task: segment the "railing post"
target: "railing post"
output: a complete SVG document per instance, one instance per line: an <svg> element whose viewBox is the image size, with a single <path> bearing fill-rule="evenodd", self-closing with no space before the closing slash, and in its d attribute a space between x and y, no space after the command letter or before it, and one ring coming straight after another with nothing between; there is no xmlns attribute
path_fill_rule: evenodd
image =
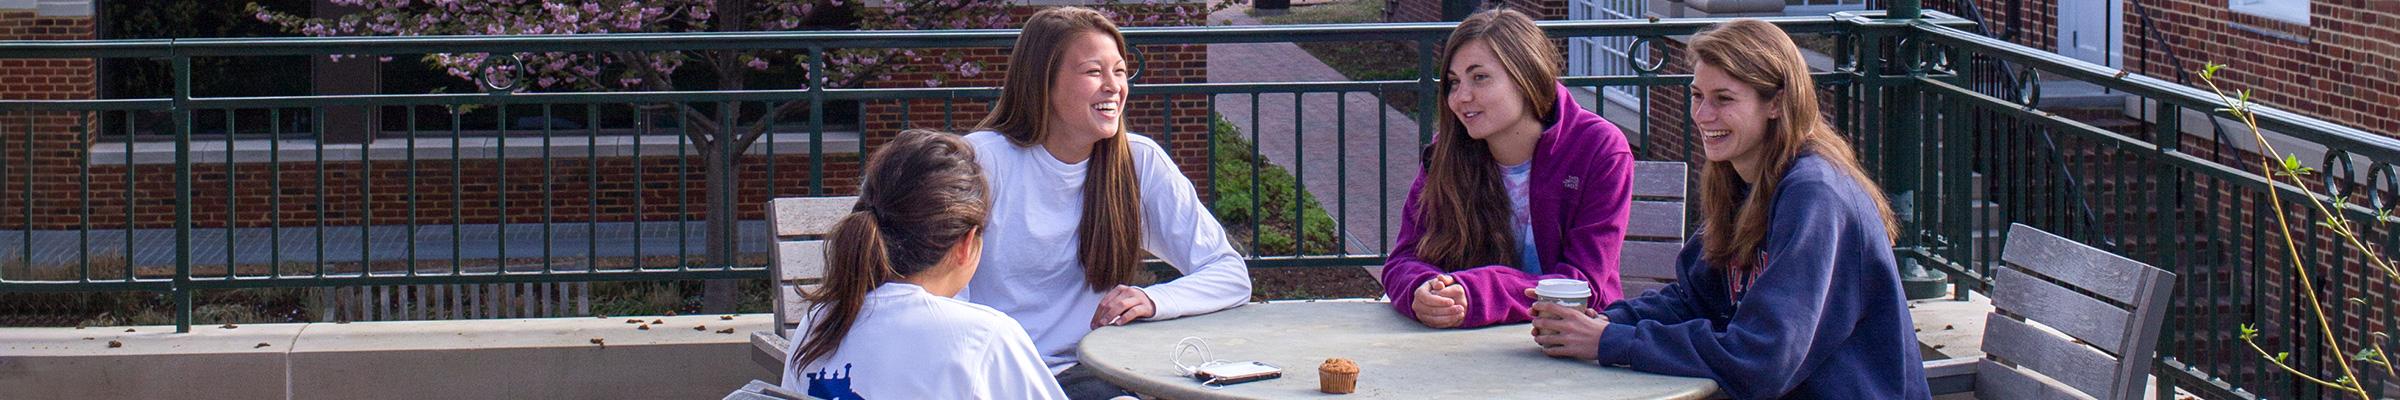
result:
<svg viewBox="0 0 2400 400"><path fill-rule="evenodd" d="M192 111L188 105L191 95L191 79L192 69L190 57L182 54L171 55L175 86L175 91L171 109L174 116L175 129L176 185L175 253L176 265L170 293L175 303L177 333L187 333L191 330L193 309L191 287L191 266L192 194L193 190L191 148L193 126ZM227 253L227 273L231 276L233 254Z"/></svg>
<svg viewBox="0 0 2400 400"><path fill-rule="evenodd" d="M1887 18L1896 19L1917 19L1921 17L1922 13L1922 0L1887 0Z"/></svg>
<svg viewBox="0 0 2400 400"><path fill-rule="evenodd" d="M1916 36L1914 27L1903 25L1865 27L1883 32L1865 36L1862 46L1877 46L1870 51L1862 51L1861 81L1870 96L1881 101L1883 108L1880 134L1883 140L1880 147L1881 175L1899 226L1897 249L1923 249L1929 244L1925 237L1928 232L1923 213L1935 201L1968 201L1955 198L1929 199L1920 189L1924 180L1924 157L1932 143L1924 140L1928 117L1924 112L1922 89L1914 79L1931 67L1923 63L1924 39ZM1899 271L1908 299L1942 298L1948 276L1925 268L1920 259L1905 256L1899 260ZM1918 18L1918 0L1892 1L1890 20ZM1938 174L1963 173L1967 171L1940 171ZM1881 62L1866 62L1885 57Z"/></svg>
<svg viewBox="0 0 2400 400"><path fill-rule="evenodd" d="M1419 127L1419 140L1415 145L1423 146L1431 143L1436 127L1435 122L1438 118L1439 109L1436 102L1440 93L1436 79L1442 75L1441 70L1444 66L1436 66L1437 50L1446 40L1446 34L1441 36L1421 37L1417 43L1419 66L1419 77L1417 86L1419 107L1416 117ZM1430 154L1418 154L1419 158L1430 157Z"/></svg>

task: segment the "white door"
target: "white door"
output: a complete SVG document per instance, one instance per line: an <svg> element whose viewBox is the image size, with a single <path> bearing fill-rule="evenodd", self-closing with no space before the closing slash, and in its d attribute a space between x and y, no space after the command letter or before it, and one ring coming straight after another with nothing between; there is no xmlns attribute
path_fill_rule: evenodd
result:
<svg viewBox="0 0 2400 400"><path fill-rule="evenodd" d="M2122 67L2123 17L2121 0L2060 0L2058 4L2056 41L2059 53L2073 58L2111 67Z"/></svg>

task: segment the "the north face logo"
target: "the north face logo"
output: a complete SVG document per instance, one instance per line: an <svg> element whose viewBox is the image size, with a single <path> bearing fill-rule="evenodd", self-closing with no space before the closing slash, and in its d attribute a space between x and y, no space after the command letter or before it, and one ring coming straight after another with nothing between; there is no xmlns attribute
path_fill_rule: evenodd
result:
<svg viewBox="0 0 2400 400"><path fill-rule="evenodd" d="M1569 176L1564 179L1562 183L1565 188L1571 190L1579 190L1580 179L1576 176Z"/></svg>

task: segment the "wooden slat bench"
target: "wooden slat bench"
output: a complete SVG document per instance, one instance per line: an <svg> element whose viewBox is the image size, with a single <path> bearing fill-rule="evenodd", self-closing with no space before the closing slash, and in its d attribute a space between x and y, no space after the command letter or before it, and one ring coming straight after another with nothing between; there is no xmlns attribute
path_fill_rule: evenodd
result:
<svg viewBox="0 0 2400 400"><path fill-rule="evenodd" d="M1689 171L1686 163L1643 161L1636 164L1633 182L1633 199L1625 242L1620 253L1619 270L1621 291L1627 297L1633 297L1676 281L1676 259L1690 230L1686 218Z"/></svg>
<svg viewBox="0 0 2400 400"><path fill-rule="evenodd" d="M799 291L813 289L825 275L824 237L844 216L848 215L857 201L857 197L808 197L775 199L770 201L769 223L773 230L774 242L770 255L772 267L775 271L775 329L771 332L753 332L751 339L757 350L753 359L770 370L780 372L791 345L789 336L807 314L809 306Z"/></svg>
<svg viewBox="0 0 2400 400"><path fill-rule="evenodd" d="M1980 398L2089 398L2131 400L2145 395L2151 361L2176 277L2171 273L2020 224L2012 224L1990 295L1994 311L1987 315L1983 343L1985 357L1927 361L1925 365L1929 385L1936 395L1972 391Z"/></svg>

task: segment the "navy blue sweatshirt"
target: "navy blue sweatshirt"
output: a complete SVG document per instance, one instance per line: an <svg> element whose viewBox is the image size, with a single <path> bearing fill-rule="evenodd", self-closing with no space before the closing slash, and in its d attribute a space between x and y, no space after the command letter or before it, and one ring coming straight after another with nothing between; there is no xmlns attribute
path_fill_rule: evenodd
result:
<svg viewBox="0 0 2400 400"><path fill-rule="evenodd" d="M1604 365L1623 365L1646 372L1713 379L1731 398L1929 399L1913 325L1897 274L1892 245L1874 203L1856 181L1815 155L1802 155L1786 173L1773 200L1768 233L1761 246L1764 269L1751 274L1731 274L1702 262L1701 235L1690 238L1678 259L1678 281L1653 292L1623 300L1604 309L1610 321L1598 347L1597 360ZM1737 298L1732 287L1738 280L1746 285Z"/></svg>

